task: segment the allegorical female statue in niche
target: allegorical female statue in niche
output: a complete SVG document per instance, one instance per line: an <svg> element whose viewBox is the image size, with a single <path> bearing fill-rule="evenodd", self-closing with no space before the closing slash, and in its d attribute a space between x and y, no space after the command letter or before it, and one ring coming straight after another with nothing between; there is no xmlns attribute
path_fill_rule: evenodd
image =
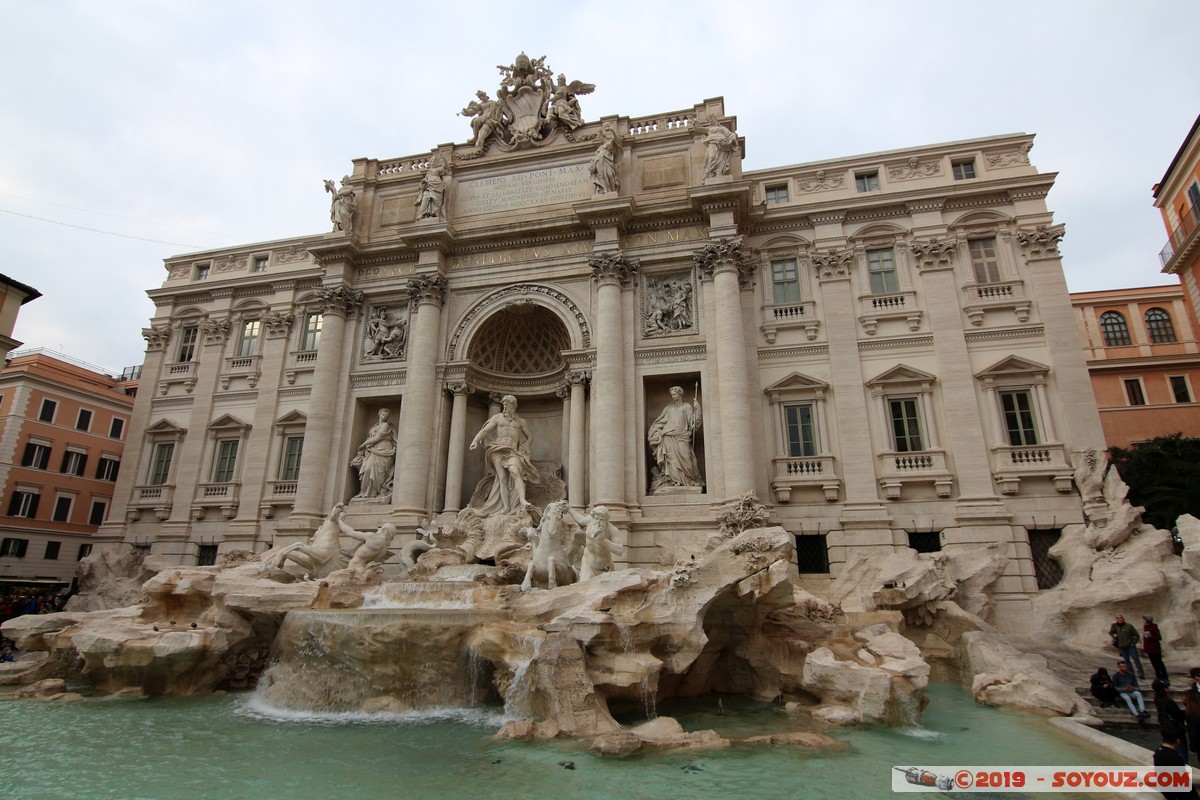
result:
<svg viewBox="0 0 1200 800"><path fill-rule="evenodd" d="M378 414L378 422L370 430L366 438L359 447L351 465L357 468L360 482L360 490L356 498L371 499L388 499L392 494L396 453L397 452L395 430L389 421L391 413L386 409L381 409Z"/></svg>
<svg viewBox="0 0 1200 800"><path fill-rule="evenodd" d="M694 449L694 433L701 425L701 410L697 398L690 404L683 401L684 391L679 385L670 388L671 400L651 425L647 438L655 457L655 465L650 492L654 493L674 487L701 487L703 482Z"/></svg>

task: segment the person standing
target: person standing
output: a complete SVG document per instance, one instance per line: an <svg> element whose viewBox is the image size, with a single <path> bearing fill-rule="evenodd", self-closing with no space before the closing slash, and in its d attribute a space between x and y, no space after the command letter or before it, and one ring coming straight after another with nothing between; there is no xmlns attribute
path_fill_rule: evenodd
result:
<svg viewBox="0 0 1200 800"><path fill-rule="evenodd" d="M1122 614L1116 614L1114 623L1110 627L1109 632L1113 645L1118 648L1122 658L1131 671L1136 667L1138 678L1145 679L1144 671L1137 650L1137 646L1141 638L1136 628L1127 622Z"/></svg>
<svg viewBox="0 0 1200 800"><path fill-rule="evenodd" d="M1144 615L1142 646L1151 663L1155 673L1155 679L1163 681L1165 685L1169 686L1169 674L1162 659L1161 636L1159 628L1154 622L1153 617L1149 615Z"/></svg>

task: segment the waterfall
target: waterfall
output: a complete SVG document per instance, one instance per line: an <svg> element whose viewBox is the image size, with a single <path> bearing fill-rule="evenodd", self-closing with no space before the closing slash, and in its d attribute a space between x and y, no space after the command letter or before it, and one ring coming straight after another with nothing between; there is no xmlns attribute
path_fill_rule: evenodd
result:
<svg viewBox="0 0 1200 800"><path fill-rule="evenodd" d="M521 655L513 666L513 677L504 696L504 719L534 718L537 716L532 705L536 687L535 677L529 673L529 668L539 653L543 639L539 631L517 631L512 642Z"/></svg>

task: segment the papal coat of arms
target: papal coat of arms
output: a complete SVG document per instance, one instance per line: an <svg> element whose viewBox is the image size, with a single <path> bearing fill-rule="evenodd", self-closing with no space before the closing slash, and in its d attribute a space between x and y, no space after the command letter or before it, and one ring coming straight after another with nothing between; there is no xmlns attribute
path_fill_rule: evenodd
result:
<svg viewBox="0 0 1200 800"><path fill-rule="evenodd" d="M557 130L573 131L583 123L577 96L594 92L595 85L576 81L567 81L564 74L559 74L556 82L552 70L545 65L545 56L532 60L522 51L511 66L498 66L502 76L496 99L492 99L485 90L476 91L476 97L460 113L471 118L472 136L469 142L482 150L494 141L509 149L528 148L546 140Z"/></svg>

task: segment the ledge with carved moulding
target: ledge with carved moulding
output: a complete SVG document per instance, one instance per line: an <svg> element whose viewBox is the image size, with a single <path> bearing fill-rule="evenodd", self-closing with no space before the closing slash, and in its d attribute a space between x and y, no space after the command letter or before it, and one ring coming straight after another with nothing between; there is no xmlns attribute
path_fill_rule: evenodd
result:
<svg viewBox="0 0 1200 800"><path fill-rule="evenodd" d="M777 457L773 459L774 473L772 487L777 503L789 503L794 491L807 489L820 489L826 502L836 502L839 497L842 481L837 469L836 459L832 454L807 457Z"/></svg>
<svg viewBox="0 0 1200 800"><path fill-rule="evenodd" d="M915 332L920 329L923 312L918 306L916 293L911 290L893 293L877 295L864 295L859 297L860 316L859 320L863 330L868 336L874 336L880 321L891 319L903 319L911 332Z"/></svg>
<svg viewBox="0 0 1200 800"><path fill-rule="evenodd" d="M910 452L887 452L878 454L877 459L879 463L879 485L886 499L893 500L901 499L904 484L933 484L938 497L945 498L952 494L954 478L947 468L946 453L942 449Z"/></svg>
<svg viewBox="0 0 1200 800"><path fill-rule="evenodd" d="M763 319L760 329L769 345L775 343L779 330L796 328L804 330L807 340L814 341L817 337L822 323L816 318L815 301L802 301L788 304L767 304L762 306Z"/></svg>

